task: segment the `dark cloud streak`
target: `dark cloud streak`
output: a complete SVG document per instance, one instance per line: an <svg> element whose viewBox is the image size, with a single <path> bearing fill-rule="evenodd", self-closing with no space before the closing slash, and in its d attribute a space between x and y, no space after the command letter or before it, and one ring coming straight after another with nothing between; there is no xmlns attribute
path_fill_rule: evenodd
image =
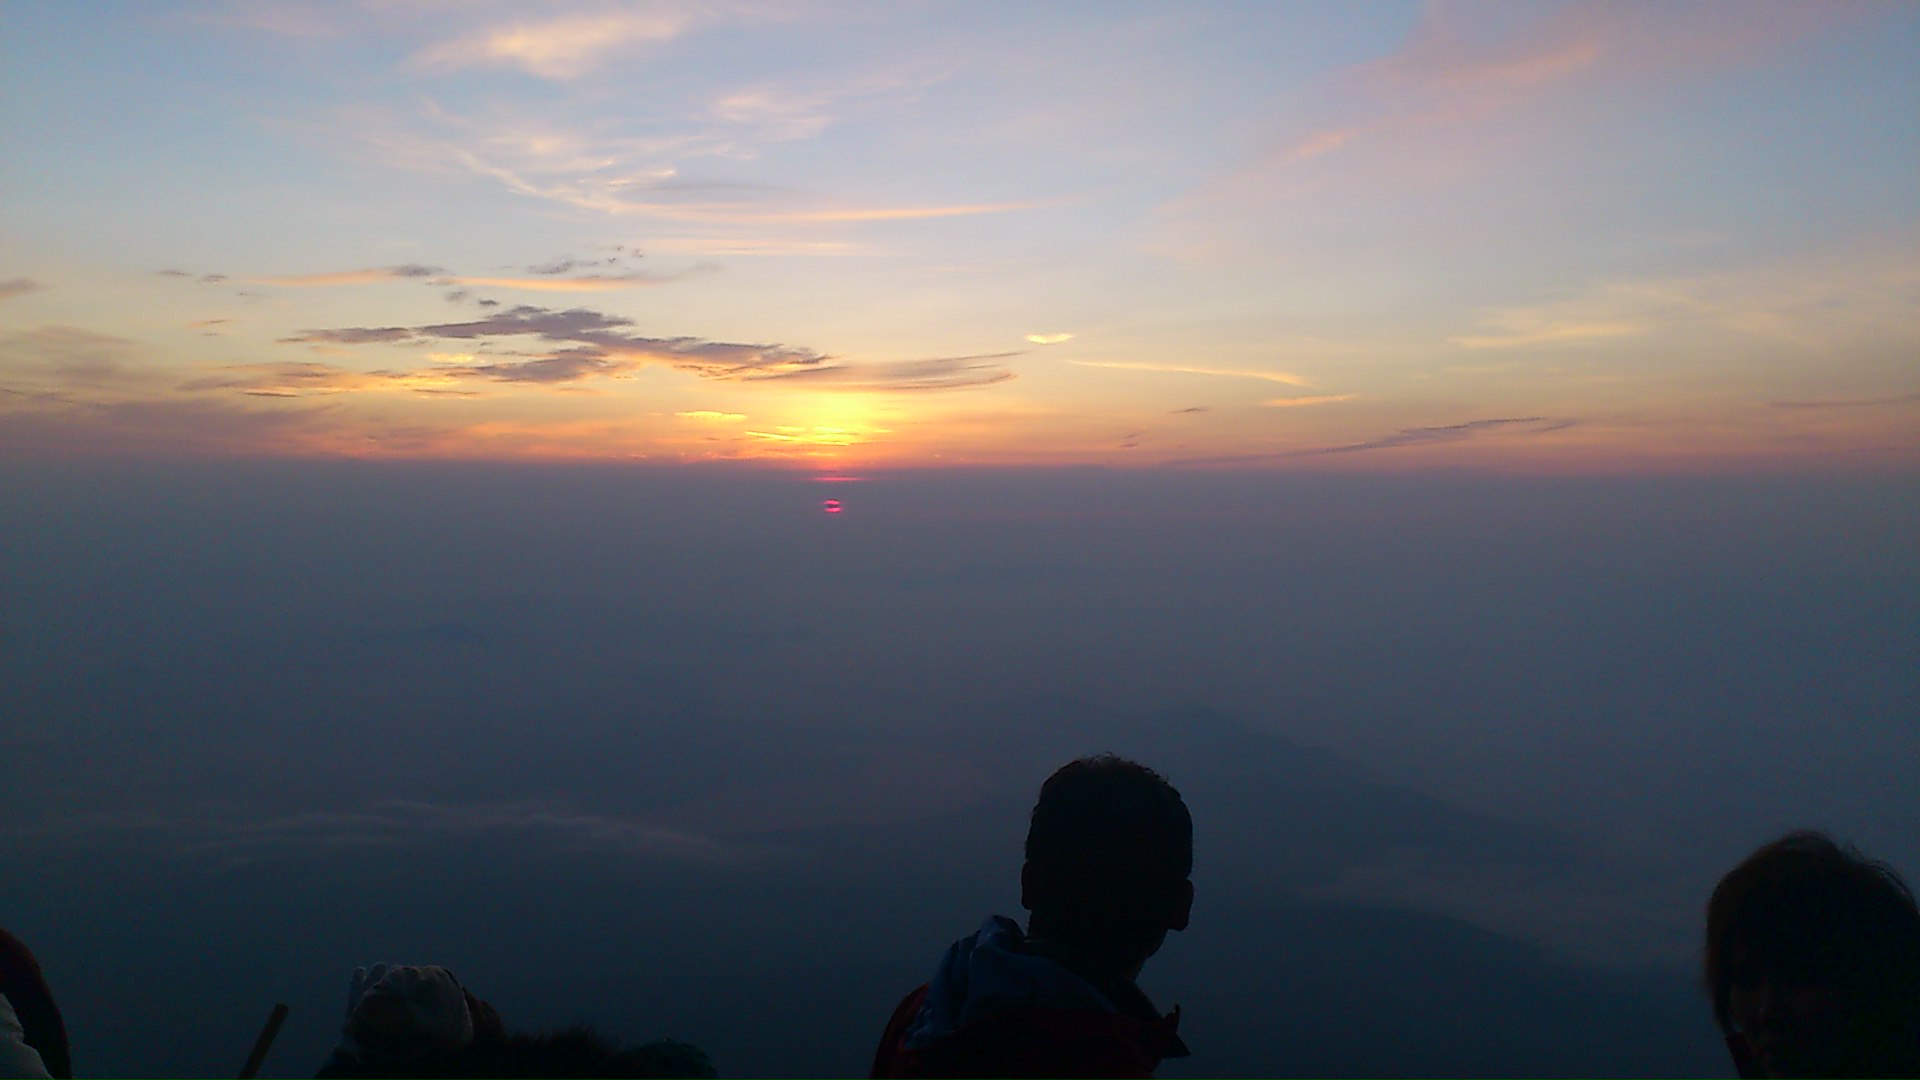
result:
<svg viewBox="0 0 1920 1080"><path fill-rule="evenodd" d="M439 374L506 382L555 384L599 376L618 376L653 362L709 378L751 381L796 380L862 390L907 391L962 389L988 385L1012 378L1014 374L993 362L1020 354L1003 353L872 364L836 363L831 355L810 349L779 344L724 342L686 336L666 339L628 333L635 321L584 308L554 309L521 304L478 319L413 327L357 327L310 329L280 340L290 344L422 344L433 341L486 342L497 338L528 337L562 347L545 356L521 362L470 365L432 369Z"/></svg>
<svg viewBox="0 0 1920 1080"><path fill-rule="evenodd" d="M382 328L353 328L310 330L289 337L278 339L280 343L325 343L349 345L410 342L417 334L413 329L404 327L386 327Z"/></svg>
<svg viewBox="0 0 1920 1080"><path fill-rule="evenodd" d="M1453 424L1402 429L1392 434L1361 442L1336 446L1264 453L1219 456L1172 461L1168 464L1178 467L1254 464L1303 457L1333 455L1466 440L1487 432L1504 430L1524 434L1543 434L1567 429L1579 425L1579 419L1559 419L1544 417L1518 417L1514 418L1485 418Z"/></svg>
<svg viewBox="0 0 1920 1080"><path fill-rule="evenodd" d="M22 277L0 282L0 301L16 296L31 292L45 290L47 286L27 278Z"/></svg>
<svg viewBox="0 0 1920 1080"><path fill-rule="evenodd" d="M1018 352L1001 353L870 364L851 364L745 376L747 381L803 381L810 384L831 384L849 389L884 391L917 391L966 389L989 385L1015 378L1014 373L993 362L1022 354Z"/></svg>
<svg viewBox="0 0 1920 1080"><path fill-rule="evenodd" d="M1364 442L1301 452L1308 454L1324 454L1347 453L1431 443L1460 441L1490 430L1514 429L1519 425L1539 424L1544 426L1520 429L1532 433L1541 433L1566 429L1577 424L1575 420L1555 420L1543 417L1481 419L1449 425L1403 429L1391 435Z"/></svg>

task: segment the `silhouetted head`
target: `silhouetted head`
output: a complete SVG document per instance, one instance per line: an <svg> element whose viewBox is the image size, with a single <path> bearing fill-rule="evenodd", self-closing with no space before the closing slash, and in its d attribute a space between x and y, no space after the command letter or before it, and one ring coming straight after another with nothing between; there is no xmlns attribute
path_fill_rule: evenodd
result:
<svg viewBox="0 0 1920 1080"><path fill-rule="evenodd" d="M1192 899L1192 819L1179 793L1159 774L1133 762L1106 755L1071 761L1046 780L1032 813L1022 877L1022 904L1032 913L1030 931L1096 965L1118 972L1133 972L1158 949L1167 932L1187 927Z"/></svg>
<svg viewBox="0 0 1920 1080"><path fill-rule="evenodd" d="M1751 1051L1758 1068L1770 1076L1912 1076L1920 1027L1920 912L1910 891L1891 869L1816 832L1796 832L1759 849L1720 881L1708 905L1704 975L1722 1031Z"/></svg>
<svg viewBox="0 0 1920 1080"><path fill-rule="evenodd" d="M390 968L357 1002L347 1024L350 1035L368 1057L390 1065L460 1050L474 1041L475 1025L467 994L456 978L445 967L401 965Z"/></svg>

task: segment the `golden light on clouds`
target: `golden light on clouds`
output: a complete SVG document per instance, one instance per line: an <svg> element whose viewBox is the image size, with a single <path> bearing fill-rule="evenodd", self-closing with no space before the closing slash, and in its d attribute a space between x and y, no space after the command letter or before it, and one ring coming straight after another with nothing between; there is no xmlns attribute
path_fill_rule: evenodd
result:
<svg viewBox="0 0 1920 1080"><path fill-rule="evenodd" d="M1029 111L1009 119L1004 76L974 62L937 9L901 8L878 20L834 5L553 0L534 8L432 4L301 3L154 20L139 34L100 37L82 5L34 4L22 83L49 87L47 127L73 135L16 178L15 201L35 206L0 274L0 447L182 446L351 447L355 453L740 458L839 468L1103 463L1128 468L1197 457L1259 468L1390 467L1422 455L1524 459L1577 438L1635 468L1647 443L1717 446L1724 459L1918 462L1920 214L1902 141L1920 75L1899 45L1920 30L1920 6L1784 4L1757 22L1739 4L1654 9L1412 6L1301 19L1289 5L1250 5L1230 19L1191 19L1155 62L1194 91L1139 108L1128 82L1137 13L1104 7L1063 23L1010 6L993 47L1020 55ZM123 71L129 95L190 94L208 118L155 143L138 111L96 109L98 71ZM178 161L204 162L190 186L151 184L133 201L70 182L81 149L112 149L118 176L185 179ZM1343 22L1334 48L1248 54L1230 42L1252 25L1282 36ZM1481 421L1553 416L1578 436ZM1749 139L1753 115L1780 116L1766 141ZM259 167L243 175L210 167L237 155ZM274 61L232 67L236 46Z"/></svg>
<svg viewBox="0 0 1920 1080"><path fill-rule="evenodd" d="M455 277L443 279L439 283L469 287L484 287L557 292L600 292L649 287L666 283L669 279L650 275L630 274L571 278L555 277Z"/></svg>
<svg viewBox="0 0 1920 1080"><path fill-rule="evenodd" d="M1636 323L1612 322L1608 323L1573 323L1540 327L1499 334L1457 336L1448 339L1451 344L1467 348L1505 348L1562 343L1571 343L1632 336L1644 333L1646 328Z"/></svg>
<svg viewBox="0 0 1920 1080"><path fill-rule="evenodd" d="M1352 400L1357 396L1353 394L1341 394L1337 395L1325 395L1272 399L1262 403L1268 407L1296 407L1328 404Z"/></svg>
<svg viewBox="0 0 1920 1080"><path fill-rule="evenodd" d="M567 16L484 29L453 40L441 42L417 53L413 63L431 69L451 70L474 66L515 66L533 75L562 80L578 77L598 66L610 54L623 47L668 42L686 30L693 20L680 12L662 8L656 11L629 13L609 12Z"/></svg>
<svg viewBox="0 0 1920 1080"><path fill-rule="evenodd" d="M890 408L870 395L842 393L805 393L783 402L776 414L783 422L775 424L760 423L739 432L755 447L752 456L827 458L839 457L841 450L878 443L894 432L885 418Z"/></svg>
<svg viewBox="0 0 1920 1080"><path fill-rule="evenodd" d="M812 445L846 446L855 441L852 433L845 429L828 427L816 427L811 429L783 424L772 431L747 430L746 434L753 438L776 442Z"/></svg>
<svg viewBox="0 0 1920 1080"><path fill-rule="evenodd" d="M1303 387L1310 385L1304 378L1291 373L1251 369L1225 368L1136 362L1071 360L1067 363L1084 367L1238 378L1258 379Z"/></svg>
<svg viewBox="0 0 1920 1080"><path fill-rule="evenodd" d="M248 283L293 288L340 286L385 283L401 278L430 276L431 268L422 268L429 273L407 273L411 268L395 268L383 267L321 273L254 277L245 279Z"/></svg>

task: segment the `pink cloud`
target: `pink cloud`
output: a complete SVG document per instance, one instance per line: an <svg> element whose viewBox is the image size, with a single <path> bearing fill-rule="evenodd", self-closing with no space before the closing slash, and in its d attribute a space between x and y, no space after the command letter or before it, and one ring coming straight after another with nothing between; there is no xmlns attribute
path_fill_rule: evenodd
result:
<svg viewBox="0 0 1920 1080"><path fill-rule="evenodd" d="M1399 51L1337 73L1319 89L1320 108L1279 130L1269 149L1167 208L1176 215L1216 207L1254 204L1348 188L1356 182L1399 184L1500 168L1500 147L1558 134L1567 126L1569 110L1651 108L1651 96L1678 81L1705 78L1720 70L1766 61L1779 52L1875 9L1859 4L1703 3L1656 7L1581 0L1558 8L1432 4Z"/></svg>

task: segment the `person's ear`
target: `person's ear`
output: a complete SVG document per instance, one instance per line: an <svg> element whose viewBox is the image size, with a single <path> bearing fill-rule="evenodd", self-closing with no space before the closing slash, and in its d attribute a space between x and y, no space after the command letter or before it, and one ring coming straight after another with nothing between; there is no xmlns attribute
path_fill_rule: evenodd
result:
<svg viewBox="0 0 1920 1080"><path fill-rule="evenodd" d="M1190 879L1181 882L1180 888L1174 897L1174 903L1168 918L1168 929L1172 931L1183 931L1188 927L1194 895L1193 885Z"/></svg>

